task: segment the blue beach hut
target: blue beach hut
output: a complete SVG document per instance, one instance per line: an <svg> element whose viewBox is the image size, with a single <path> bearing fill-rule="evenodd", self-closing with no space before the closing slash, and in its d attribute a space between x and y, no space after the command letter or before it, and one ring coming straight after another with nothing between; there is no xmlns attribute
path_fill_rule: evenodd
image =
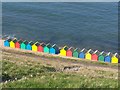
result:
<svg viewBox="0 0 120 90"><path fill-rule="evenodd" d="M59 54L59 49L55 43L50 49L50 54Z"/></svg>
<svg viewBox="0 0 120 90"><path fill-rule="evenodd" d="M111 60L111 53L110 52L105 56L104 61L105 62L109 62L110 64Z"/></svg>
<svg viewBox="0 0 120 90"><path fill-rule="evenodd" d="M85 58L86 49L84 48L80 51L79 56L79 58Z"/></svg>
<svg viewBox="0 0 120 90"><path fill-rule="evenodd" d="M4 41L4 45L5 47L9 47L10 45L10 43L11 39L8 39Z"/></svg>
<svg viewBox="0 0 120 90"><path fill-rule="evenodd" d="M79 57L80 58L85 58L85 56L84 52L80 52Z"/></svg>
<svg viewBox="0 0 120 90"><path fill-rule="evenodd" d="M31 40L26 46L27 51L28 50L32 50L32 45L34 44Z"/></svg>

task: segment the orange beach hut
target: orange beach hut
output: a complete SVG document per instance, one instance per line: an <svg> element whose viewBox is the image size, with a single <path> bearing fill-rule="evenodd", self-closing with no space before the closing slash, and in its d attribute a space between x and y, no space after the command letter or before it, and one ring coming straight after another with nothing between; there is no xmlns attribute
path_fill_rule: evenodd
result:
<svg viewBox="0 0 120 90"><path fill-rule="evenodd" d="M97 61L98 61L98 59L99 51L97 49L92 55L92 60Z"/></svg>
<svg viewBox="0 0 120 90"><path fill-rule="evenodd" d="M71 47L67 50L66 55L66 56L71 57L73 56L73 48Z"/></svg>
<svg viewBox="0 0 120 90"><path fill-rule="evenodd" d="M44 51L45 43L40 43L38 47L38 51L41 52L43 52Z"/></svg>
<svg viewBox="0 0 120 90"><path fill-rule="evenodd" d="M15 48L20 48L20 44L22 43L22 40L18 40L15 44Z"/></svg>

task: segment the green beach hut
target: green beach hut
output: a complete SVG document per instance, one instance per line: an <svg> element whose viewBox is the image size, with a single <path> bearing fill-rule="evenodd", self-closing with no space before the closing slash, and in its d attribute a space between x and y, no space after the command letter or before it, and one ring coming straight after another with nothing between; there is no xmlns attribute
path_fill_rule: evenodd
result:
<svg viewBox="0 0 120 90"><path fill-rule="evenodd" d="M26 40L22 42L20 46L21 49L26 49L26 46L28 43Z"/></svg>
<svg viewBox="0 0 120 90"><path fill-rule="evenodd" d="M50 53L50 50L51 46L49 42L48 45L47 43L45 47L44 45L44 53Z"/></svg>
<svg viewBox="0 0 120 90"><path fill-rule="evenodd" d="M78 58L79 54L79 51L77 47L73 52L73 57L74 57Z"/></svg>
<svg viewBox="0 0 120 90"><path fill-rule="evenodd" d="M100 61L104 62L104 59L106 55L103 50L99 55L98 57L98 61Z"/></svg>

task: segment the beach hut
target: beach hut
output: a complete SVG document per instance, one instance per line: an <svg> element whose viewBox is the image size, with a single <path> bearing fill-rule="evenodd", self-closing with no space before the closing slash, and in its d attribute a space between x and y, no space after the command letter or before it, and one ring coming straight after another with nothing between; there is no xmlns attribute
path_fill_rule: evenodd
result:
<svg viewBox="0 0 120 90"><path fill-rule="evenodd" d="M45 47L44 45L44 53L50 53L50 50L51 46L49 42Z"/></svg>
<svg viewBox="0 0 120 90"><path fill-rule="evenodd" d="M66 53L68 49L67 45L66 47L65 45L60 51L60 55L62 56L66 56L67 53Z"/></svg>
<svg viewBox="0 0 120 90"><path fill-rule="evenodd" d="M78 58L79 52L78 48L76 48L73 52L73 57L74 57Z"/></svg>
<svg viewBox="0 0 120 90"><path fill-rule="evenodd" d="M91 57L93 61L98 61L98 59L99 51L97 50L94 52L93 53Z"/></svg>
<svg viewBox="0 0 120 90"><path fill-rule="evenodd" d="M50 54L59 54L59 49L57 45L55 44L51 47L50 48Z"/></svg>
<svg viewBox="0 0 120 90"><path fill-rule="evenodd" d="M104 62L104 59L106 55L103 50L99 55L98 57L98 61Z"/></svg>
<svg viewBox="0 0 120 90"><path fill-rule="evenodd" d="M27 51L28 50L32 50L32 45L34 44L31 40L26 46Z"/></svg>
<svg viewBox="0 0 120 90"><path fill-rule="evenodd" d="M85 54L87 50L84 48L80 51L79 56L79 58L85 58Z"/></svg>
<svg viewBox="0 0 120 90"><path fill-rule="evenodd" d="M90 60L91 60L91 58L92 50L90 49L86 52L85 57L85 59Z"/></svg>
<svg viewBox="0 0 120 90"><path fill-rule="evenodd" d="M9 43L11 48L15 48L15 45L12 39Z"/></svg>
<svg viewBox="0 0 120 90"><path fill-rule="evenodd" d="M38 47L41 45L39 44L41 43L37 42L35 44L37 47L36 46L36 51L38 51Z"/></svg>
<svg viewBox="0 0 120 90"><path fill-rule="evenodd" d="M38 51L38 47L37 47L39 43L40 42L37 42L33 44L32 47L32 51Z"/></svg>
<svg viewBox="0 0 120 90"><path fill-rule="evenodd" d="M110 64L111 60L111 56L112 54L110 52L105 56L104 61L105 62L109 62Z"/></svg>
<svg viewBox="0 0 120 90"><path fill-rule="evenodd" d="M17 41L18 40L14 39L10 41L10 46L11 48L15 48L15 44Z"/></svg>
<svg viewBox="0 0 120 90"><path fill-rule="evenodd" d="M8 39L4 41L4 46L6 47L10 47L10 43L11 39Z"/></svg>
<svg viewBox="0 0 120 90"><path fill-rule="evenodd" d="M16 48L16 43L19 41L15 38L13 41L14 43L14 47L12 48Z"/></svg>
<svg viewBox="0 0 120 90"><path fill-rule="evenodd" d="M15 44L15 48L20 48L20 44L22 43L22 40L18 40Z"/></svg>
<svg viewBox="0 0 120 90"><path fill-rule="evenodd" d="M67 50L66 55L66 56L71 57L73 56L73 51L74 51L72 47L71 47Z"/></svg>
<svg viewBox="0 0 120 90"><path fill-rule="evenodd" d="M28 41L24 40L20 45L21 50L22 49L26 49L26 45L28 44Z"/></svg>
<svg viewBox="0 0 120 90"><path fill-rule="evenodd" d="M43 52L43 50L45 46L45 44L44 43L40 43L38 46L38 50L39 52Z"/></svg>
<svg viewBox="0 0 120 90"><path fill-rule="evenodd" d="M111 63L118 63L118 53L116 53L112 56Z"/></svg>

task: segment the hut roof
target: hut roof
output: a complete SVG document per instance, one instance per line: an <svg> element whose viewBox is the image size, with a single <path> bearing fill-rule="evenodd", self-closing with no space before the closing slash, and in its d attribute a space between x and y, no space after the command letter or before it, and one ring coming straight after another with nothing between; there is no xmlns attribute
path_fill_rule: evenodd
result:
<svg viewBox="0 0 120 90"><path fill-rule="evenodd" d="M98 54L101 55L106 56L106 53L103 51Z"/></svg>
<svg viewBox="0 0 120 90"><path fill-rule="evenodd" d="M10 38L6 40L9 42L13 40Z"/></svg>
<svg viewBox="0 0 120 90"><path fill-rule="evenodd" d="M22 40L18 40L19 44L20 43L24 42Z"/></svg>
<svg viewBox="0 0 120 90"><path fill-rule="evenodd" d="M114 53L116 54L113 54L114 57L115 55L118 59L119 56L118 53Z"/></svg>
<svg viewBox="0 0 120 90"><path fill-rule="evenodd" d="M38 42L36 42L35 45L38 46L41 44Z"/></svg>
<svg viewBox="0 0 120 90"><path fill-rule="evenodd" d="M16 43L17 41L17 39L14 39L13 42Z"/></svg>
<svg viewBox="0 0 120 90"><path fill-rule="evenodd" d="M80 52L86 53L87 51L87 49L83 48Z"/></svg>
<svg viewBox="0 0 120 90"><path fill-rule="evenodd" d="M94 51L91 49L90 48L87 52L91 54L93 54Z"/></svg>
<svg viewBox="0 0 120 90"><path fill-rule="evenodd" d="M105 55L108 56L112 57L114 55L110 52L109 52Z"/></svg>
<svg viewBox="0 0 120 90"><path fill-rule="evenodd" d="M53 48L58 49L58 47L55 43L52 47Z"/></svg>
<svg viewBox="0 0 120 90"><path fill-rule="evenodd" d="M28 44L28 41L24 40L23 42L24 44Z"/></svg>
<svg viewBox="0 0 120 90"><path fill-rule="evenodd" d="M51 46L49 42L47 45L46 43L46 47L50 48Z"/></svg>
<svg viewBox="0 0 120 90"><path fill-rule="evenodd" d="M64 50L68 50L68 47L66 46L63 47Z"/></svg>
<svg viewBox="0 0 120 90"><path fill-rule="evenodd" d="M77 48L73 50L75 51L73 52L79 52L81 51Z"/></svg>
<svg viewBox="0 0 120 90"><path fill-rule="evenodd" d="M44 47L45 45L46 47L45 43L40 43L40 46Z"/></svg>
<svg viewBox="0 0 120 90"><path fill-rule="evenodd" d="M99 55L101 53L97 50L96 50L92 53L95 54Z"/></svg>
<svg viewBox="0 0 120 90"><path fill-rule="evenodd" d="M73 47L69 47L71 48L69 48L67 49L73 52L74 51Z"/></svg>
<svg viewBox="0 0 120 90"><path fill-rule="evenodd" d="M16 39L17 41L17 38L13 38L14 41Z"/></svg>
<svg viewBox="0 0 120 90"><path fill-rule="evenodd" d="M32 45L35 43L32 41L30 41L29 44Z"/></svg>

